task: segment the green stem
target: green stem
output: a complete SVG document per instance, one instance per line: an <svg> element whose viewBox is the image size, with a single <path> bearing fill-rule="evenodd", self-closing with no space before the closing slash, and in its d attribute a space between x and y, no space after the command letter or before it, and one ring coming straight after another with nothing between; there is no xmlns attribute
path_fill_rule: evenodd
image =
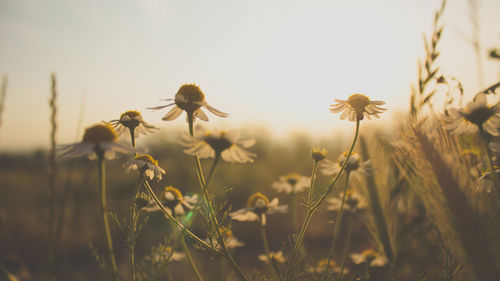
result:
<svg viewBox="0 0 500 281"><path fill-rule="evenodd" d="M346 199L347 194L350 171L346 171L346 179L345 183L344 192L341 203L339 213L338 211L337 219L335 223L334 231L334 235L333 235L331 247L329 252L327 261L327 265L323 273L322 281L323 280L327 280L328 276L329 266L334 254L335 249L338 239L341 224L344 210L345 199Z"/></svg>
<svg viewBox="0 0 500 281"><path fill-rule="evenodd" d="M274 262L270 252L269 245L265 229L265 226L260 223L259 222L261 236L264 249L266 255L268 259L268 264L275 279L276 280L280 280L279 275L279 271Z"/></svg>
<svg viewBox="0 0 500 281"><path fill-rule="evenodd" d="M195 240L201 245L208 249L218 253L219 251L211 246L200 238L194 234L188 229L180 222L171 215L163 205L152 189L147 180L143 178L143 183L145 187L149 194L157 204L165 216L175 224L182 230L186 232L189 236Z"/></svg>
<svg viewBox="0 0 500 281"><path fill-rule="evenodd" d="M297 231L298 229L298 217L295 199L296 198L296 194L295 190L292 190L290 202L292 222L293 224L293 231Z"/></svg>
<svg viewBox="0 0 500 281"><path fill-rule="evenodd" d="M185 253L191 267L194 273L199 281L203 281L203 279L194 262L191 255L185 240L185 237L181 235L180 240Z"/></svg>
<svg viewBox="0 0 500 281"><path fill-rule="evenodd" d="M108 264L110 264L112 269L112 274L113 280L118 281L118 274L115 255L114 256L113 244L110 229L107 208L106 192L106 188L105 165L104 157L101 153L98 158L99 159L98 176L99 177L101 212L103 219L105 233L107 245L107 250Z"/></svg>
<svg viewBox="0 0 500 281"><path fill-rule="evenodd" d="M336 183L342 174L355 146L359 133L360 120L356 120L356 128L354 138L349 151L338 174L331 180L327 188L327 189L317 202L312 205L312 185L309 192L308 199L309 203L307 212L302 226L295 242L294 248L291 255L287 268L284 280L288 281L290 277L292 267L295 261L296 256L299 249L302 243L303 238L309 224L312 216L319 206L325 200L329 193L333 190Z"/></svg>
<svg viewBox="0 0 500 281"><path fill-rule="evenodd" d="M130 212L130 220L129 246L130 268L131 280L134 281L136 280L135 271L135 247L136 237L135 237L137 217L135 201L139 194L143 176L143 172L140 172L139 179L137 184L136 191L131 203Z"/></svg>

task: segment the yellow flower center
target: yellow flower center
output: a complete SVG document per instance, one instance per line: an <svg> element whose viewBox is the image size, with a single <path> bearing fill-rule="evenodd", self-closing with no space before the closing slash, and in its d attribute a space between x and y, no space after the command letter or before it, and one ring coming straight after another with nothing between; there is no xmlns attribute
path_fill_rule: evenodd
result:
<svg viewBox="0 0 500 281"><path fill-rule="evenodd" d="M107 124L97 124L90 127L86 128L83 138L83 142L99 143L100 142L110 142L115 141L118 137L115 131L111 125Z"/></svg>
<svg viewBox="0 0 500 281"><path fill-rule="evenodd" d="M220 154L223 151L231 147L234 144L226 137L226 133L225 131L221 131L219 135L215 135L210 132L206 132L204 137L203 138L204 141L214 150L216 154Z"/></svg>
<svg viewBox="0 0 500 281"><path fill-rule="evenodd" d="M198 86L194 84L183 84L175 95L175 102L178 107L188 112L193 112L197 110L205 100L204 94Z"/></svg>
<svg viewBox="0 0 500 281"><path fill-rule="evenodd" d="M316 161L314 162L318 162L322 160L326 157L327 151L327 150L323 148L324 149L317 147L313 147L313 148L311 151L311 157Z"/></svg>
<svg viewBox="0 0 500 281"><path fill-rule="evenodd" d="M166 186L162 194L164 199L168 193L172 194L174 198L174 200L181 200L183 198L182 194L179 189L176 188L172 186Z"/></svg>
<svg viewBox="0 0 500 281"><path fill-rule="evenodd" d="M319 267L325 267L328 263L328 259L323 259L319 261L318 264ZM330 267L334 267L336 266L336 262L334 260L330 260L329 265Z"/></svg>
<svg viewBox="0 0 500 281"><path fill-rule="evenodd" d="M247 207L259 207L268 206L270 202L267 196L259 192L257 192L249 197L247 204Z"/></svg>
<svg viewBox="0 0 500 281"><path fill-rule="evenodd" d="M491 117L493 116L495 112L491 108L487 107L479 107L469 112L465 112L465 114L464 118L470 122L476 125L480 126L484 123Z"/></svg>
<svg viewBox="0 0 500 281"><path fill-rule="evenodd" d="M352 153L348 160L346 165L345 168L346 171L353 171L357 170L360 166L360 164L359 155L355 153ZM348 152L344 152L342 156L340 157L338 161L338 165L341 167L343 165L346 158L348 154Z"/></svg>
<svg viewBox="0 0 500 281"><path fill-rule="evenodd" d="M294 186L300 180L301 176L300 174L295 173L291 173L286 175L285 174L285 179L290 185Z"/></svg>
<svg viewBox="0 0 500 281"><path fill-rule="evenodd" d="M132 111L127 111L121 114L119 122L124 126L128 128L133 129L139 125L141 121L142 117L139 111L131 110Z"/></svg>
<svg viewBox="0 0 500 281"><path fill-rule="evenodd" d="M348 97L347 102L347 103L356 113L358 121L359 120L363 120L364 118L363 114L366 110L366 107L370 104L370 100L367 96L357 93L359 94L354 94Z"/></svg>
<svg viewBox="0 0 500 281"><path fill-rule="evenodd" d="M135 159L144 161L150 163L154 165L158 165L158 161L157 161L149 155L148 154L145 154L141 155L137 155L133 158Z"/></svg>
<svg viewBox="0 0 500 281"><path fill-rule="evenodd" d="M372 249L368 249L366 250L365 250L361 253L363 257L366 257L364 258L368 260L370 259L374 259L379 256L379 253L378 253Z"/></svg>

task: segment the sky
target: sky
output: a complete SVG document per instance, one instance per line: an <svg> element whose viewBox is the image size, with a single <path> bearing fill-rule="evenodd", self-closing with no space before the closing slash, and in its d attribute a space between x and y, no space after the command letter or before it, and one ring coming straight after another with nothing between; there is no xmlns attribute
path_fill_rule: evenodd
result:
<svg viewBox="0 0 500 281"><path fill-rule="evenodd" d="M183 117L169 123L161 120L166 111L150 111L145 108L161 105L160 99L172 98L183 83L197 83L205 93L207 102L214 107L230 114L230 118L222 119L207 112L210 120L206 127L220 129L251 125L263 125L278 136L300 130L323 136L337 130L352 130L353 124L339 119L328 111L329 105L354 93L364 93L374 100L384 100L388 110L376 124L389 124L394 116L407 110L411 84L417 80L417 60L424 55L423 35L431 32L434 13L442 1L386 0L216 0L212 1L132 0L51 0L0 0L0 75L8 75L8 86L0 130L0 152L6 152L49 147L49 123L50 74L56 73L58 95L58 143L69 143L80 139L83 133L78 121L85 127L104 120L117 119L123 111L133 109L141 111L145 120L168 133L169 128L187 127ZM483 83L477 79L475 54L469 39L472 32L468 0L455 0L448 3L443 20L445 27L440 47L441 55L438 62L445 75L457 77L464 85L467 97L500 79L500 61L487 59L487 49L500 47L500 0L479 0L480 40L483 51Z"/></svg>

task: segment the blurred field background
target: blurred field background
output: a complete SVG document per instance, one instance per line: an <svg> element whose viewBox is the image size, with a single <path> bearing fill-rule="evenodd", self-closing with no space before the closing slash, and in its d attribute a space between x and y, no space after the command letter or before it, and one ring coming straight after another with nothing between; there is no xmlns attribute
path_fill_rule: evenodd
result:
<svg viewBox="0 0 500 281"><path fill-rule="evenodd" d="M139 149L153 155L168 174L155 188L172 185L187 193L200 193L191 157L183 153L177 139L188 130L183 116L174 122L159 121L164 112L150 112L144 108L157 105L159 99L172 98L181 83L198 82L211 105L231 114L230 119L221 121L211 114L209 123L199 122L209 128L237 128L243 137L256 138L256 145L249 150L258 154L255 163L230 165L221 163L211 186L217 193L230 188L226 196L234 210L244 207L249 196L258 191L287 204L291 196L277 193L269 186L281 176L294 172L310 177L312 163L310 152L313 145L328 149L327 158L333 161L351 144L353 122L340 121L327 110L335 98L345 99L350 94L360 91L377 100L385 100L389 109L380 120L362 122L362 133L375 169L376 185L389 226L392 246L397 249L399 280L472 280L453 251L456 244L443 242L435 215L420 192L413 189L417 182L408 183L400 162L403 152L395 156L394 142L413 140L401 128L409 116L411 85L417 85L417 59L425 56L421 34L432 34L434 11L440 8L441 1L422 1L421 5L406 1L382 1L381 5L360 1L320 1L265 4L261 1L253 4L222 1L212 6L191 1L181 4L149 0L142 8L139 20L132 15L135 6L113 2L70 5L55 0L45 5L30 1L0 1L0 60L7 95L2 95L0 119L0 280L9 280L6 272L12 272L20 280L44 280L48 266L50 209L53 204L63 209L52 280L101 280L102 275L91 249L105 249L98 202L97 163L83 159L58 159L54 181L55 195L50 192L52 167L50 115L57 108L55 145L79 141L84 128L93 123L115 119L125 110L140 109L146 121L160 128L158 132L138 139ZM455 77L464 84L465 101L472 99L473 95L500 80L500 65L497 50L500 45L500 24L496 11L500 10L499 1L457 1L449 4L440 25L446 26L439 47L440 57L431 63L439 67L439 73ZM109 208L119 216L126 217L137 179L135 173L126 173L122 166L126 156L108 162ZM246 247L234 249L234 257L251 277L255 269L266 272L266 265L257 259L262 249L257 225L233 221L233 233ZM328 255L336 212L327 212L323 206L313 219L304 239L310 261L314 263ZM370 213L345 214L345 220L354 220L351 253L379 245ZM136 249L138 262L173 228L160 214L154 214L139 238ZM271 250L283 249L294 230L290 214L268 216L268 233ZM225 280L231 270L227 264L203 252L193 250L194 256L207 280ZM118 228L113 224L112 229L120 274L125 281L128 276L127 247ZM195 280L188 263L171 263L172 280ZM387 268L374 268L370 280L389 280L391 273ZM57 97L55 106L50 107L51 72L55 70ZM193 218L193 232L202 235L204 231L200 215ZM432 101L440 110L444 97L437 95ZM349 263L352 272L363 272L362 266ZM328 12L336 9L337 20L330 22ZM363 191L366 185L363 181L350 185ZM500 245L497 238L492 250L497 258ZM324 186L329 178L319 175L319 186ZM297 204L300 224L305 210ZM250 28L260 16L264 16L255 29ZM340 28L350 20L362 22ZM494 204L484 198L485 210ZM345 229L341 229L341 244L345 242ZM210 161L203 160L204 169L208 171ZM92 17L80 19L89 10ZM492 232L498 234L498 223ZM481 205L474 196L474 205Z"/></svg>

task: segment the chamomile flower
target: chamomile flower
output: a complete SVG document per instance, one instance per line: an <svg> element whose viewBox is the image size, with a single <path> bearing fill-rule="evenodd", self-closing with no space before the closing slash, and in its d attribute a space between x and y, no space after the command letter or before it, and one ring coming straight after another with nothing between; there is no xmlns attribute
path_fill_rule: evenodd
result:
<svg viewBox="0 0 500 281"><path fill-rule="evenodd" d="M183 84L175 95L175 99L173 99L174 102L163 106L154 107L149 109L157 110L165 108L170 106L174 106L167 114L163 116L162 120L167 121L173 120L181 115L182 111L186 111L188 118L188 123L191 116L193 121L198 118L204 121L208 121L208 118L201 108L204 107L212 113L220 117L227 117L227 114L216 109L210 106L205 100L205 95L197 85L193 84ZM173 101L171 99L167 99L164 101Z"/></svg>
<svg viewBox="0 0 500 281"><path fill-rule="evenodd" d="M151 125L144 121L140 112L135 110L131 110L125 112L121 114L120 119L116 120L111 120L110 122L114 127L118 135L122 135L128 130L133 138L138 138L141 134L145 135L149 133L153 132L159 128Z"/></svg>
<svg viewBox="0 0 500 281"><path fill-rule="evenodd" d="M345 168L345 172L349 172L353 176L357 178L363 173L366 173L370 171L370 167L371 161L369 160L361 162L359 154L353 152L347 161ZM348 152L344 152L339 158L336 163L328 160L324 160L324 161L320 163L321 172L325 175L334 175L340 172L341 168L345 161L347 156Z"/></svg>
<svg viewBox="0 0 500 281"><path fill-rule="evenodd" d="M388 262L386 258L381 254L377 252L372 249L368 249L361 252L362 253L351 254L350 256L354 263L357 264L367 263L372 267L381 267L387 264Z"/></svg>
<svg viewBox="0 0 500 281"><path fill-rule="evenodd" d="M201 158L213 158L220 157L227 162L234 163L242 163L253 162L256 154L249 152L244 149L252 146L256 143L254 139L238 140L239 134L234 131L204 131L200 126L193 137L187 134L184 135L182 140L178 141L181 145L187 147L184 151L186 154L193 155L197 155Z"/></svg>
<svg viewBox="0 0 500 281"><path fill-rule="evenodd" d="M288 206L286 205L278 206L279 201L278 198L275 198L270 202L267 196L259 192L257 192L249 197L247 207L239 210L230 214L230 216L233 220L242 221L259 221L262 226L266 226L266 215L270 214L279 213L283 214L288 212Z"/></svg>
<svg viewBox="0 0 500 281"><path fill-rule="evenodd" d="M283 192L287 194L293 193L297 193L302 191L309 187L310 187L310 177L306 177L296 173L291 173L280 177L278 181L272 182L274 183L270 186L278 192Z"/></svg>
<svg viewBox="0 0 500 281"><path fill-rule="evenodd" d="M152 180L155 178L159 181L162 179L162 174L166 174L166 171L158 165L158 161L157 161L148 154L144 154L140 155L137 155L132 159L123 164L123 167L127 169L128 171L133 170L137 170L144 173L148 177Z"/></svg>
<svg viewBox="0 0 500 281"><path fill-rule="evenodd" d="M310 266L307 271L318 274L323 274L327 267L329 267L329 272L341 273L341 269L334 260L330 260L328 263L328 259L320 259L315 266ZM344 273L348 272L348 270L344 268Z"/></svg>
<svg viewBox="0 0 500 281"><path fill-rule="evenodd" d="M278 263L284 263L285 261L285 259L282 251L278 251L276 252L270 252L269 254L270 258ZM259 260L267 263L268 261L269 263L269 259L268 255L264 254L260 254L258 257Z"/></svg>
<svg viewBox="0 0 500 281"><path fill-rule="evenodd" d="M229 230L221 231L224 237L224 241L228 249L232 249L242 247L245 245L242 241L238 240L233 234L231 230L227 229ZM212 245L214 245L215 248L219 250L223 248L221 246L215 238L216 237L211 237L213 238L209 238L205 239L206 242Z"/></svg>
<svg viewBox="0 0 500 281"><path fill-rule="evenodd" d="M99 123L85 129L82 141L74 144L61 145L58 150L62 158L63 157L76 157L84 155L87 155L89 159L93 160L99 158L113 159L115 156L115 152L126 154L130 154L136 151L132 147L117 142L118 136L117 134L111 125L107 123Z"/></svg>
<svg viewBox="0 0 500 281"><path fill-rule="evenodd" d="M168 246L164 246L160 249L155 249L157 250L152 257L153 261L156 262L164 261L173 262L179 262L185 259L185 254L174 251L172 247Z"/></svg>
<svg viewBox="0 0 500 281"><path fill-rule="evenodd" d="M198 197L196 194L192 196L183 196L179 189L171 186L166 186L162 192L159 197L162 203L166 208L167 212L173 216L183 215L189 210L193 209L198 201ZM154 201L150 201L152 202L146 207L142 208L143 211L150 212L160 211L159 206Z"/></svg>
<svg viewBox="0 0 500 281"><path fill-rule="evenodd" d="M368 206L366 201L361 194L351 189L349 189L346 194L345 203L343 208L346 210L352 211L354 212L358 210L364 209ZM327 210L332 211L339 211L341 206L342 199L344 194L342 191L338 196L339 197L334 197L327 199Z"/></svg>
<svg viewBox="0 0 500 281"><path fill-rule="evenodd" d="M313 147L311 151L311 156L314 160L317 163L325 159L327 152L327 150L323 148L317 147Z"/></svg>
<svg viewBox="0 0 500 281"><path fill-rule="evenodd" d="M338 103L330 106L330 112L335 113L342 112L340 119L343 120L347 118L351 121L363 120L365 117L369 119L373 116L378 118L379 114L383 113L386 109L379 106L386 104L382 101L372 101L366 96L362 94L357 93L349 96L347 100L334 99Z"/></svg>
<svg viewBox="0 0 500 281"><path fill-rule="evenodd" d="M494 136L500 135L499 126L500 128L500 102L490 107L487 103L487 96L483 93L479 93L474 99L474 100L468 103L465 108L459 109L453 108L449 110L448 115L443 117L443 119L446 123L445 128L453 131L453 133L458 135L476 133L481 126L485 131Z"/></svg>

